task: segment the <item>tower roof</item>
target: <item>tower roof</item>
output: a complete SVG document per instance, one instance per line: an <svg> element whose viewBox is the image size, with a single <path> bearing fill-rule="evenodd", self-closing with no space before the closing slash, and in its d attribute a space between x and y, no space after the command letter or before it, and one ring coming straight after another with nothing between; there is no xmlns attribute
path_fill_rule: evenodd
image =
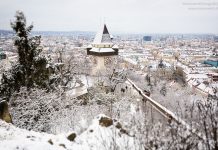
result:
<svg viewBox="0 0 218 150"><path fill-rule="evenodd" d="M100 44L105 43L112 44L111 35L110 35L106 25L105 23L102 29L101 27L101 30L97 33L93 42L93 44Z"/></svg>

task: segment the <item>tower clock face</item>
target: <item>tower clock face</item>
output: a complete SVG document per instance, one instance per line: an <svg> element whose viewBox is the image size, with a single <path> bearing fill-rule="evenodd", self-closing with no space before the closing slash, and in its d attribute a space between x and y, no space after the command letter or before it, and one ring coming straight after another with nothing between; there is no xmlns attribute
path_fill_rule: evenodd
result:
<svg viewBox="0 0 218 150"><path fill-rule="evenodd" d="M105 60L104 64L105 62L105 65L108 65L112 63L112 59L111 61L112 58L110 57L105 57L104 61Z"/></svg>
<svg viewBox="0 0 218 150"><path fill-rule="evenodd" d="M117 63L117 57L107 56L109 57L104 57L104 61L105 65L109 66L109 67Z"/></svg>

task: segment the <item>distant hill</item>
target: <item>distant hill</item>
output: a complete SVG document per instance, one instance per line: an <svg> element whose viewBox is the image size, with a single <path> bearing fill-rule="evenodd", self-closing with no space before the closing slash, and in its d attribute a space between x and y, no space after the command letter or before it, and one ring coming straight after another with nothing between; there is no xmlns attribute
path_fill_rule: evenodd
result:
<svg viewBox="0 0 218 150"><path fill-rule="evenodd" d="M4 36L13 35L13 31L11 30L12 31L8 30L0 30L0 36Z"/></svg>
<svg viewBox="0 0 218 150"><path fill-rule="evenodd" d="M32 34L35 35L50 36L76 36L74 35L79 36L94 36L95 34L95 32L85 31L33 31ZM0 30L0 36L9 36L14 34L15 33L11 30Z"/></svg>
<svg viewBox="0 0 218 150"><path fill-rule="evenodd" d="M70 36L75 35L80 36L78 35L84 36L82 35L86 36L89 35L87 36L92 36L96 34L94 32L86 31L33 31L33 34L45 36L58 36L56 35L63 36Z"/></svg>

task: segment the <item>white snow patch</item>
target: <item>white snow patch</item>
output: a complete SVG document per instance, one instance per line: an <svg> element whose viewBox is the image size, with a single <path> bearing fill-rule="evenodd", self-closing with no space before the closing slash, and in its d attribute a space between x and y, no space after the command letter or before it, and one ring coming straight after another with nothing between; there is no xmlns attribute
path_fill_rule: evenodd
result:
<svg viewBox="0 0 218 150"><path fill-rule="evenodd" d="M69 150L91 150L89 149L98 150L121 149L137 149L137 145L135 145L134 138L126 134L121 132L115 125L116 121L113 120L113 125L106 127L100 125L99 120L103 117L108 117L104 115L100 115L95 118L90 126L86 130L76 137L73 142L67 139L67 135L63 134L56 135L31 131L24 130L16 127L11 124L9 124L0 120L0 149L3 150L24 149L27 150L61 150L65 149L64 147ZM85 121L80 122L85 126ZM52 144L47 141L52 141Z"/></svg>

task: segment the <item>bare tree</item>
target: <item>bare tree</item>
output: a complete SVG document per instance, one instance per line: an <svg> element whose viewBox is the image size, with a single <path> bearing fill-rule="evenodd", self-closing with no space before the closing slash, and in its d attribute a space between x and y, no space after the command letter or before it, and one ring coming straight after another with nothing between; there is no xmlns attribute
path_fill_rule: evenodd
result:
<svg viewBox="0 0 218 150"><path fill-rule="evenodd" d="M218 148L218 97L215 95L209 95L207 100L205 101L199 101L197 104L197 105L199 112L199 125L203 131L206 139L206 145L208 150L217 150Z"/></svg>

